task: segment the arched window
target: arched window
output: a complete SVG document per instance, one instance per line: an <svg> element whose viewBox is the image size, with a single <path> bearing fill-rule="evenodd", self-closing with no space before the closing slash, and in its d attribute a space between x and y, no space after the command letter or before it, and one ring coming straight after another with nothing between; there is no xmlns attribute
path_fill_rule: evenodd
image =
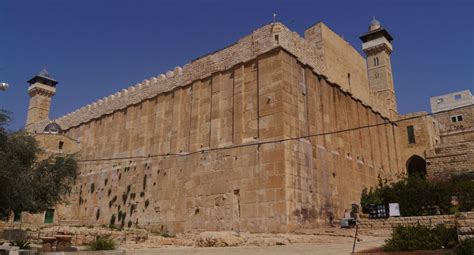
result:
<svg viewBox="0 0 474 255"><path fill-rule="evenodd" d="M425 179L427 171L426 170L426 161L421 157L417 155L413 155L408 159L406 164L407 172L408 176L411 178L421 178Z"/></svg>

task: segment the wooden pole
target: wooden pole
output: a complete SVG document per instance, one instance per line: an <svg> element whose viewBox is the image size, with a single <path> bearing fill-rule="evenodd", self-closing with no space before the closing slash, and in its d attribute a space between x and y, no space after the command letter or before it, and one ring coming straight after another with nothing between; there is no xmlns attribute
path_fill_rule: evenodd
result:
<svg viewBox="0 0 474 255"><path fill-rule="evenodd" d="M355 247L358 233L358 228L357 219L356 221L356 229L354 239L352 253L356 252L355 251Z"/></svg>

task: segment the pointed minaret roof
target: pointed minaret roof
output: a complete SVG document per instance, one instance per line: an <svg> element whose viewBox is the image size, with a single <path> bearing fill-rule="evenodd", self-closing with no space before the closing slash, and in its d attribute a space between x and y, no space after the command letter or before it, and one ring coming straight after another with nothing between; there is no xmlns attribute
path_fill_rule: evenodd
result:
<svg viewBox="0 0 474 255"><path fill-rule="evenodd" d="M390 43L393 39L393 38L384 27L381 26L381 24L374 16L371 22L368 31L359 38L364 42L366 42L381 37L385 37Z"/></svg>
<svg viewBox="0 0 474 255"><path fill-rule="evenodd" d="M375 17L374 15L373 18L369 27L369 31L371 31L377 29L381 27L381 24Z"/></svg>
<svg viewBox="0 0 474 255"><path fill-rule="evenodd" d="M28 83L33 84L37 82L38 82L55 87L58 82L54 79L51 76L47 70L45 66L38 74L28 81Z"/></svg>

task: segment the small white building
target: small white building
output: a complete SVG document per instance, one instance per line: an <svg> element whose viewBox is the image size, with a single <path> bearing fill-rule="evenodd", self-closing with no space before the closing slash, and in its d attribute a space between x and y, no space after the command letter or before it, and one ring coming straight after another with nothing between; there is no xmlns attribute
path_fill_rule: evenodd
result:
<svg viewBox="0 0 474 255"><path fill-rule="evenodd" d="M434 113L445 111L465 106L474 104L474 98L470 90L462 90L464 91L455 92L443 95L432 97L430 99L431 108L431 112Z"/></svg>

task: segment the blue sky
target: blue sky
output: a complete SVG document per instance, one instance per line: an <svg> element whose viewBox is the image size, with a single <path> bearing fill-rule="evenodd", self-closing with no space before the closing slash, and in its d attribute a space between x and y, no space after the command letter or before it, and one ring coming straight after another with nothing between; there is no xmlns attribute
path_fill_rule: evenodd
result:
<svg viewBox="0 0 474 255"><path fill-rule="evenodd" d="M15 130L24 126L28 104L27 81L46 66L53 77L59 81L50 114L53 119L96 100L148 78L184 64L195 58L223 47L250 33L255 29L271 22L273 12L277 12L277 19L301 35L307 27L321 20L352 44L360 52L361 44L357 37L366 31L372 16L376 16L394 37L392 63L399 108L399 112L429 111L429 97L463 89L474 89L474 1L467 0L375 1L256 1L219 1L85 0L78 1L58 0L1 0L0 5L0 82L7 82L11 85L8 91L0 93L0 107L13 112L14 119L10 127Z"/></svg>

